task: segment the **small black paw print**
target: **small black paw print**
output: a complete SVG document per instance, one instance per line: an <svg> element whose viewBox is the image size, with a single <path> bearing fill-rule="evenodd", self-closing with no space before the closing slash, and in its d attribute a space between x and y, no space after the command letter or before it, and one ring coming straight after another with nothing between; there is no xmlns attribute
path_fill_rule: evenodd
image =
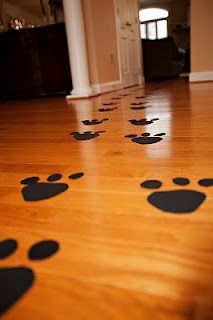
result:
<svg viewBox="0 0 213 320"><path fill-rule="evenodd" d="M118 108L116 107L112 107L114 108L101 108L97 110L100 112L105 112L112 111Z"/></svg>
<svg viewBox="0 0 213 320"><path fill-rule="evenodd" d="M85 120L81 122L85 125L95 125L103 123L105 121L110 120L107 118L105 118L101 120L96 119L90 120Z"/></svg>
<svg viewBox="0 0 213 320"><path fill-rule="evenodd" d="M139 99L144 99L145 97L145 95L141 95L143 96L137 96L134 98Z"/></svg>
<svg viewBox="0 0 213 320"><path fill-rule="evenodd" d="M153 123L158 120L159 120L159 118L155 118L151 120L147 120L146 118L142 119L138 119L140 120L133 119L129 120L130 123L134 125L148 125Z"/></svg>
<svg viewBox="0 0 213 320"><path fill-rule="evenodd" d="M144 102L134 102L130 104L132 105L130 106L140 106L146 103Z"/></svg>
<svg viewBox="0 0 213 320"><path fill-rule="evenodd" d="M93 133L92 131L86 131L82 133L76 132L72 132L69 134L74 136L73 137L77 140L88 140L93 139L101 135L99 134L104 132L106 131L98 131Z"/></svg>
<svg viewBox="0 0 213 320"><path fill-rule="evenodd" d="M28 268L24 266L19 266L15 267L6 267L0 268L0 316L4 313L16 303L32 286L35 280L35 275L32 269ZM56 241L50 240L45 240L34 244L29 250L28 255L29 260L42 260L50 257L56 253L59 249L59 245ZM16 240L12 239L8 239L0 242L0 259L4 259L12 255L16 251L18 244Z"/></svg>
<svg viewBox="0 0 213 320"><path fill-rule="evenodd" d="M62 175L58 173L51 175L47 178L47 182L37 182L39 181L39 177L30 177L25 179L21 181L21 184L27 185L22 189L22 195L25 201L37 201L51 198L62 193L68 189L69 188L68 184L64 183L52 183L59 180L62 178ZM80 178L85 174L80 172L81 173L76 173L69 176L69 179L76 179Z"/></svg>
<svg viewBox="0 0 213 320"><path fill-rule="evenodd" d="M175 190L154 192L149 195L147 199L150 204L159 209L166 212L174 213L178 214L191 213L198 209L199 206L203 203L207 196L202 192L194 190L182 189L178 189L180 190ZM153 189L157 189L161 187L162 183L158 180L148 180L141 183L141 188ZM183 178L174 178L173 183L180 186L185 186L190 183L189 179ZM203 179L198 182L200 186L207 187L213 186L213 179Z"/></svg>
<svg viewBox="0 0 213 320"><path fill-rule="evenodd" d="M109 102L107 103L102 103L102 105L106 106L115 105L118 103L114 102Z"/></svg>
<svg viewBox="0 0 213 320"><path fill-rule="evenodd" d="M135 110L143 110L151 107L149 106L131 106L130 109Z"/></svg>
<svg viewBox="0 0 213 320"><path fill-rule="evenodd" d="M150 136L150 133L144 133L140 135L142 136L140 137L139 137L135 134L130 134L125 136L125 137L130 138L131 138L132 141L139 144L153 144L158 142L162 140L161 136L163 136L166 134L164 133L157 134L153 136Z"/></svg>

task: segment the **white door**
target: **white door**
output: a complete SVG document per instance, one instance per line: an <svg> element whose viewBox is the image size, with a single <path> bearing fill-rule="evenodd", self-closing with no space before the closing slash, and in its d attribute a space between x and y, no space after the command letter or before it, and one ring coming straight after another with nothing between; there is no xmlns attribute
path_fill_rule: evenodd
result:
<svg viewBox="0 0 213 320"><path fill-rule="evenodd" d="M121 71L124 88L135 85L139 83L139 78L141 71L141 59L140 36L139 32L138 9L138 0L116 0L117 8L117 15L118 23L117 23L119 39L119 44Z"/></svg>

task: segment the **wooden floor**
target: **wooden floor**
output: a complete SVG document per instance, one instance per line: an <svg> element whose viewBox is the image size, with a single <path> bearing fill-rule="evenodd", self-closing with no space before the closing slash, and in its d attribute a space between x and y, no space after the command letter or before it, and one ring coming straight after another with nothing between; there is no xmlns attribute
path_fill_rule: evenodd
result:
<svg viewBox="0 0 213 320"><path fill-rule="evenodd" d="M181 80L149 84L144 87L135 87L106 94L92 99L71 101L68 105L63 97L32 100L0 102L0 241L15 239L18 243L17 249L0 260L0 273L8 268L24 267L32 270L35 280L22 297L2 311L2 319L9 320L88 320L150 320L213 319L213 188L200 185L198 181L213 177L213 83L191 84ZM178 190L183 189L196 191L207 196L201 205L191 213L184 212L180 214L167 211L152 204L147 198L154 192ZM39 201L35 201L32 184L25 186L19 182L29 177L39 177L41 182L45 182L49 176L56 173L62 174L61 180L49 183L61 183L68 188L59 194ZM59 250L46 259L35 260L29 259L28 253L33 244L52 239L59 243ZM153 134L165 133L156 144L139 144L124 136L131 134L140 135L145 132ZM76 140L70 132L105 131L92 140ZM146 180L158 180L162 182L160 189L148 189L140 186ZM150 120L159 119L145 126L135 126L127 120L144 118ZM80 121L105 118L110 119L98 125L86 126ZM190 185L181 186L172 183L177 176L190 179ZM99 108L112 108L101 103L117 102L118 109L100 113ZM145 101L146 109L132 110L130 103ZM78 179L68 179L70 175L81 172L85 174ZM119 100L110 99L128 93ZM49 191L41 188L45 198ZM1 287L0 306L4 298ZM177 203L180 207L188 204ZM144 98L135 98L146 94ZM5 279L11 283L11 278Z"/></svg>

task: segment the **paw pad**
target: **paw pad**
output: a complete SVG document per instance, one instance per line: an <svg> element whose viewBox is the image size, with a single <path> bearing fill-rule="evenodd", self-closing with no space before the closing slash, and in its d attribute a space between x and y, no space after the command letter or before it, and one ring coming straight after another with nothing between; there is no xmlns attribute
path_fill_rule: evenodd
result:
<svg viewBox="0 0 213 320"><path fill-rule="evenodd" d="M30 260L40 260L45 259L51 256L57 252L59 248L59 246L57 242L52 240L45 240L47 241L42 241L35 244L30 248L28 256Z"/></svg>
<svg viewBox="0 0 213 320"><path fill-rule="evenodd" d="M154 192L149 195L147 199L150 204L159 209L166 212L181 214L187 213L191 213L198 209L199 206L203 203L207 196L202 192L194 190L184 189L178 189L180 190L175 190ZM162 183L158 180L147 180L140 184L142 188L151 189L157 189L161 187ZM178 177L173 179L173 183L179 186L185 186L190 184L190 180L186 178ZM213 179L203 179L198 182L200 186L208 187L213 185Z"/></svg>
<svg viewBox="0 0 213 320"><path fill-rule="evenodd" d="M2 259L6 258L14 253L17 248L18 245L16 240L10 239L6 239L8 240L5 240L1 242L0 243L0 259Z"/></svg>

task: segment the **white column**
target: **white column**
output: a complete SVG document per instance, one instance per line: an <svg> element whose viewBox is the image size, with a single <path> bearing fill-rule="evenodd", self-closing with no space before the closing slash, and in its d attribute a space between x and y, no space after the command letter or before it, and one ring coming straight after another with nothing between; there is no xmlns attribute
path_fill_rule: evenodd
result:
<svg viewBox="0 0 213 320"><path fill-rule="evenodd" d="M85 30L83 13L81 0L63 0L64 14L68 46L71 71L73 87L73 89L70 96L67 96L67 98L81 98L88 97L93 95L93 91L90 85L89 71L88 62L86 42Z"/></svg>

